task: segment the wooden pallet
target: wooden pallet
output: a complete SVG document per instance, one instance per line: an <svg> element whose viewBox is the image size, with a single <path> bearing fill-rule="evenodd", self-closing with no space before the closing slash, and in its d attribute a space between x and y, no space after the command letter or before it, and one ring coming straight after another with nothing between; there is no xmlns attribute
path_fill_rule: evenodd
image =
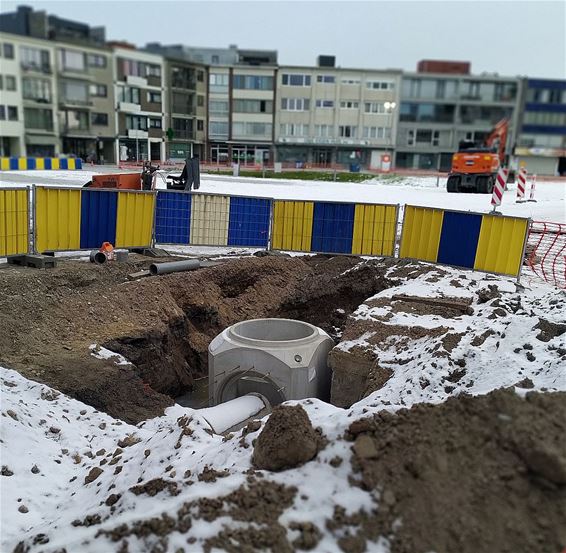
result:
<svg viewBox="0 0 566 553"><path fill-rule="evenodd" d="M27 267L40 268L53 268L57 266L57 261L53 256L49 256L30 254L14 256L7 257L8 264Z"/></svg>

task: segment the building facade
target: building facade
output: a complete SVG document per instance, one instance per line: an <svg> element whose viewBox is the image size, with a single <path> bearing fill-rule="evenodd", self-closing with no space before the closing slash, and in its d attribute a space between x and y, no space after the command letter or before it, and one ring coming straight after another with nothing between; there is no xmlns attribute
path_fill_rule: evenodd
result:
<svg viewBox="0 0 566 553"><path fill-rule="evenodd" d="M534 79L526 79L521 110L520 130L516 142L514 153L518 160L519 164L525 164L530 173L566 176L566 80Z"/></svg>
<svg viewBox="0 0 566 553"><path fill-rule="evenodd" d="M116 102L116 118L117 138L115 142L116 158L119 162L165 159L165 145L164 132L167 95L166 97L164 85L164 58L160 56L137 50L133 46L122 43L110 43L113 49L114 69L114 82Z"/></svg>
<svg viewBox="0 0 566 553"><path fill-rule="evenodd" d="M479 76L466 74L420 72L403 74L401 89L401 103L399 113L399 123L396 141L395 165L401 168L448 171L451 165L452 154L458 150L460 140L470 140L480 142L487 137L496 123L505 118L509 119L510 125L507 152L511 154L517 132L520 103L521 79L486 75Z"/></svg>
<svg viewBox="0 0 566 553"><path fill-rule="evenodd" d="M293 162L299 165L309 163L325 167L334 163L363 165L368 168L380 169L383 163L387 163L393 150L399 100L400 71L386 71L336 68L332 57L324 67L319 61L318 67L301 67L283 66L279 68L277 80L277 105L274 136L277 160L283 162Z"/></svg>

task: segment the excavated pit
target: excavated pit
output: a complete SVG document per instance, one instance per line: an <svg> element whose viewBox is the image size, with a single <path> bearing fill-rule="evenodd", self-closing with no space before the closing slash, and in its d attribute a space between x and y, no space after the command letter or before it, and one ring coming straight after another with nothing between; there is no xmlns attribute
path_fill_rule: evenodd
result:
<svg viewBox="0 0 566 553"><path fill-rule="evenodd" d="M362 301L391 285L384 275L391 266L400 262L393 260L364 261L354 256L313 256L297 257L275 256L237 258L200 270L146 278L130 281L127 276L156 261L133 255L129 262L99 265L62 259L57 268L47 271L19 268L8 268L0 271L0 288L6 291L0 299L0 364L18 370L27 377L43 382L116 417L134 423L158 415L177 398L188 393L203 404L203 386L208 370L208 345L213 338L230 325L249 319L274 317L297 319L322 328L338 342L348 316ZM97 353L100 346L125 357L131 364L119 363L118 359Z"/></svg>

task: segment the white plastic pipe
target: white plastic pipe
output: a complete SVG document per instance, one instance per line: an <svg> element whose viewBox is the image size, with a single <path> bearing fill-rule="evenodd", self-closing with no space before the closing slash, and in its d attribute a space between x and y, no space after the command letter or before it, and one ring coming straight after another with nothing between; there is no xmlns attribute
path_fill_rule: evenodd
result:
<svg viewBox="0 0 566 553"><path fill-rule="evenodd" d="M203 416L215 433L220 434L262 411L267 406L260 396L253 394L248 394L210 408L199 409L198 414Z"/></svg>

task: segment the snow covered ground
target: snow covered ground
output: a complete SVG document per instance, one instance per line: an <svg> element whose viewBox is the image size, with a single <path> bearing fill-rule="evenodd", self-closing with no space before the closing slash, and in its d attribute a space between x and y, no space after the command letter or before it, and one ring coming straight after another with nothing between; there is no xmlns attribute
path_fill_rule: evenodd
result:
<svg viewBox="0 0 566 553"><path fill-rule="evenodd" d="M408 204L484 212L490 211L490 196L481 194L447 194L446 189L446 178L426 177L401 177L397 180L391 181L377 177L362 183L345 183L322 181L269 179L222 176L211 174L202 174L200 192L271 197L278 199L288 199L334 201L374 202ZM537 182L536 203L529 202L520 204L515 203L516 185L512 183L504 196L501 212L505 214L531 218L538 220L561 222L566 221L566 182L554 181ZM27 186L33 184L52 186L81 186L89 180L98 172L107 172L111 169L73 171L0 171L0 187L15 186Z"/></svg>
<svg viewBox="0 0 566 553"><path fill-rule="evenodd" d="M250 483L252 444L261 428L227 438L211 434L205 421L196 411L175 405L162 416L132 427L7 369L0 369L2 390L1 461L1 551L12 552L20 541L26 542L18 551L40 552L77 551L106 553L110 551L202 551L206 540L225 529L253 530L262 524L247 523L225 510L223 516L207 518L206 509L214 509L218 499ZM566 390L564 363L566 352L565 334L538 339L535 327L541 318L558 325L566 320L566 293L538 284L524 290L508 279L442 267L442 271L408 275L395 287L384 291L362 305L350 320L410 328L421 327L465 335L449 353L452 359L466 359L464 375L448 388L446 378L453 371L446 356L431 355L439 350L443 334L411 340L401 354L393 336L379 353L393 374L385 386L348 409L341 409L312 398L300 402L315 427L320 427L329 442L316 458L300 467L279 473L261 472L261 481L297 487L299 491L278 519L292 539L296 534L292 522L313 522L323 534L316 551L338 552L337 535L325 524L339 505L348 513L375 508L375 496L350 483L351 442L344 441L343 434L353 420L386 409L392 411L418 403L438 403L461 393L483 394L500 387L516 387L518 394L526 393L522 380L530 379L530 389L547 391ZM398 311L387 305L394 294L430 297L457 297L470 300L475 313L457 318ZM372 347L369 334L354 344L348 341L339 347L346 351L357 346ZM383 538L370 546L372 553L387 553L389 544ZM139 493L136 486L151 488L153 479L162 479L163 488ZM481 298L478 292L486 287L494 298ZM490 330L483 342L472 340ZM111 352L94 349L96 354L109 356ZM125 540L130 546L118 549ZM342 463L330 462L339 457Z"/></svg>

